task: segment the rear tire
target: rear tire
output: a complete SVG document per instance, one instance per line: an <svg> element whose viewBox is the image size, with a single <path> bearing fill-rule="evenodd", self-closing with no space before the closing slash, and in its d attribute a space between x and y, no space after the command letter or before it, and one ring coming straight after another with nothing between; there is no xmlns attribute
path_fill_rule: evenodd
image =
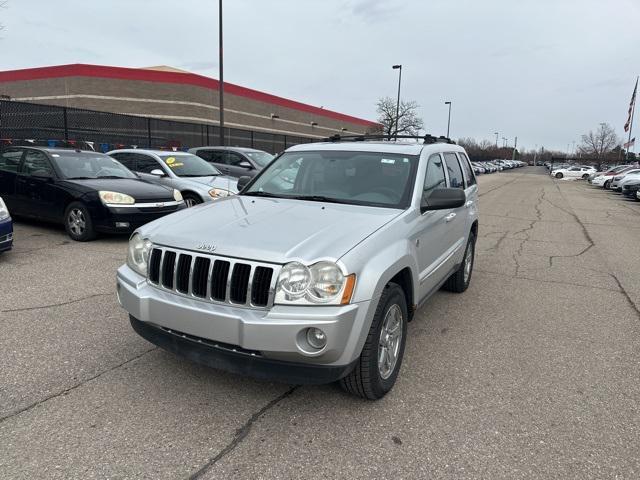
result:
<svg viewBox="0 0 640 480"><path fill-rule="evenodd" d="M589 176L589 174L584 174L582 177L583 180L587 180Z"/></svg>
<svg viewBox="0 0 640 480"><path fill-rule="evenodd" d="M604 186L603 184L604 189L608 190L610 187L611 182L612 181L608 180L606 182L605 180Z"/></svg>
<svg viewBox="0 0 640 480"><path fill-rule="evenodd" d="M455 293L462 293L467 290L471 280L475 257L475 245L476 239L475 235L472 231L469 236L462 263L458 269L447 280L443 286L443 289Z"/></svg>
<svg viewBox="0 0 640 480"><path fill-rule="evenodd" d="M88 210L84 204L80 202L73 202L66 208L64 219L65 228L70 238L76 241L83 242L92 240L97 236Z"/></svg>
<svg viewBox="0 0 640 480"><path fill-rule="evenodd" d="M394 283L389 283L384 289L380 299L366 340L363 349L354 369L345 377L339 381L341 387L348 393L370 400L376 400L385 396L393 387L396 381L402 362L406 342L407 330L408 312L405 295L401 287Z"/></svg>
<svg viewBox="0 0 640 480"><path fill-rule="evenodd" d="M562 179L564 175L560 172L558 172L555 176L555 178L560 179Z"/></svg>

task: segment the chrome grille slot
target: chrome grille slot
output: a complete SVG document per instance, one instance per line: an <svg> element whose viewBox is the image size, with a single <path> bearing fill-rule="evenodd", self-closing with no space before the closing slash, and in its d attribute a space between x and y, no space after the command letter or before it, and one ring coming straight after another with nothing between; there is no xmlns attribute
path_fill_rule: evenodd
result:
<svg viewBox="0 0 640 480"><path fill-rule="evenodd" d="M195 298L213 303L230 304L263 308L272 306L275 294L275 283L281 267L276 265L196 253L164 247L154 246L150 254L148 269L148 282L156 287L190 298Z"/></svg>
<svg viewBox="0 0 640 480"><path fill-rule="evenodd" d="M269 290L273 274L273 269L259 266L255 268L251 289L251 303L256 306L265 306L268 304L269 296Z"/></svg>
<svg viewBox="0 0 640 480"><path fill-rule="evenodd" d="M166 251L163 258L161 273L162 271L162 285L169 289L173 289L174 285L174 275L175 265L176 253L172 251Z"/></svg>
<svg viewBox="0 0 640 480"><path fill-rule="evenodd" d="M193 272L193 277L192 292L194 296L206 298L207 290L207 283L210 266L210 259L203 257L197 257L195 261Z"/></svg>
<svg viewBox="0 0 640 480"><path fill-rule="evenodd" d="M180 254L178 261L176 272L176 290L181 293L188 293L189 291L190 272L192 259L191 255L184 254Z"/></svg>
<svg viewBox="0 0 640 480"><path fill-rule="evenodd" d="M230 267L230 262L222 260L215 260L211 277L211 299L219 301L225 301L229 271Z"/></svg>
<svg viewBox="0 0 640 480"><path fill-rule="evenodd" d="M236 263L234 266L231 278L230 290L229 297L232 302L243 304L247 302L247 294L250 274L251 272L251 266L243 263Z"/></svg>
<svg viewBox="0 0 640 480"><path fill-rule="evenodd" d="M162 255L162 250L155 248L152 251L149 262L149 268L148 275L149 281L156 284L159 282L160 274L160 270Z"/></svg>

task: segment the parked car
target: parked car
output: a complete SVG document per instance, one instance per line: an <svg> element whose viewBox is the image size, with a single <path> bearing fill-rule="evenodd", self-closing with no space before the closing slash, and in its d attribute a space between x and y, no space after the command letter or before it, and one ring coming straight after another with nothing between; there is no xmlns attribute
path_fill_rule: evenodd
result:
<svg viewBox="0 0 640 480"><path fill-rule="evenodd" d="M597 170L593 167L581 166L574 166L570 167L551 170L551 176L559 179L566 178L576 178L587 179L591 173L593 173Z"/></svg>
<svg viewBox="0 0 640 480"><path fill-rule="evenodd" d="M10 250L12 248L13 240L13 228L12 219L9 212L7 207L2 198L0 196L0 253Z"/></svg>
<svg viewBox="0 0 640 480"><path fill-rule="evenodd" d="M233 177L224 175L212 165L199 157L190 153L159 150L132 149L111 150L108 154L147 181L171 187L181 192L187 207L214 200L237 193L237 180Z"/></svg>
<svg viewBox="0 0 640 480"><path fill-rule="evenodd" d="M637 180L640 176L640 169L637 168L626 170L612 177L610 188L612 190L620 192L622 191L622 185L628 181L632 181Z"/></svg>
<svg viewBox="0 0 640 480"><path fill-rule="evenodd" d="M241 193L138 229L130 241L128 260L117 272L118 297L137 333L163 348L212 367L289 383L326 383L339 380L344 390L368 399L379 399L392 389L400 369L408 332L407 324L418 307L443 286L453 292L465 292L471 280L478 223L478 186L464 148L448 143L417 144L337 140L330 143L305 144L289 148L256 177L239 179ZM280 181L284 174L293 176L293 182Z"/></svg>
<svg viewBox="0 0 640 480"><path fill-rule="evenodd" d="M266 152L257 149L237 147L219 147L200 147L188 149L188 152L196 155L211 163L219 170L225 174L238 178L242 176L254 176L273 160L274 156Z"/></svg>
<svg viewBox="0 0 640 480"><path fill-rule="evenodd" d="M612 178L617 174L632 169L633 167L629 165L621 165L619 166L613 167L601 173L596 173L594 177L590 181L591 184L602 187L609 190Z"/></svg>
<svg viewBox="0 0 640 480"><path fill-rule="evenodd" d="M93 239L97 232L129 233L144 224L181 209L185 206L179 191L143 181L114 159L101 153L74 150L38 147L10 147L0 150L0 194L15 217L29 217L51 222L63 223L69 236L74 240L85 241Z"/></svg>
<svg viewBox="0 0 640 480"><path fill-rule="evenodd" d="M622 194L627 197L632 199L636 199L637 193L640 189L640 179L639 179L626 183L622 187Z"/></svg>

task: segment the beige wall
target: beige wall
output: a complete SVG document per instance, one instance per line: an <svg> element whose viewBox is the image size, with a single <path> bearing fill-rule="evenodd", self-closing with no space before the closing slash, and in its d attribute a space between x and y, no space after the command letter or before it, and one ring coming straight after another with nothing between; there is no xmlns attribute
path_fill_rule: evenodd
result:
<svg viewBox="0 0 640 480"><path fill-rule="evenodd" d="M6 82L0 83L0 95L8 95L15 100L57 105L118 113L146 116L189 122L219 124L218 91L198 86L144 81L82 77L65 77L60 78ZM225 125L229 127L321 138L338 133L365 133L369 127L259 101L225 93ZM270 118L272 113L281 117L277 119ZM310 122L317 122L317 126L312 127Z"/></svg>

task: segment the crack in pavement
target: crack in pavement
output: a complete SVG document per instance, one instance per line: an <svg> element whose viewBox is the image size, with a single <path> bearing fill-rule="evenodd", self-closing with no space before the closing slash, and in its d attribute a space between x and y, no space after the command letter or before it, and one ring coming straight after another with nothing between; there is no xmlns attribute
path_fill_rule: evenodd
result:
<svg viewBox="0 0 640 480"><path fill-rule="evenodd" d="M77 299L71 300L65 302L55 303L40 306L30 307L25 307L13 309L1 310L0 309L0 313L8 313L28 311L44 309L58 307L80 302L97 297L111 296L115 293L111 292L107 293L94 294Z"/></svg>
<svg viewBox="0 0 640 480"><path fill-rule="evenodd" d="M220 460L233 451L249 434L254 423L262 417L266 413L282 401L294 393L300 386L294 386L269 402L256 412L252 414L250 418L237 430L233 439L215 456L207 462L193 474L189 476L189 480L195 480L200 478L214 465Z"/></svg>
<svg viewBox="0 0 640 480"><path fill-rule="evenodd" d="M636 315L640 320L640 310L622 284L617 276L614 272L608 272L615 281L620 289L621 292ZM572 216L580 226L585 237L593 247L595 244L586 227L575 213L576 212L570 212L556 205L553 205L557 208ZM565 201L568 204L567 200L559 186L556 183L556 187L560 195ZM600 254L603 264L608 265L604 258ZM604 271L599 273L605 273Z"/></svg>
<svg viewBox="0 0 640 480"><path fill-rule="evenodd" d="M510 184L514 182L518 179L524 176L524 174L520 174L522 175L519 175L513 179L498 186L478 194L478 197L481 197L485 195L501 188Z"/></svg>
<svg viewBox="0 0 640 480"><path fill-rule="evenodd" d="M67 394L72 391L110 372L139 359L146 354L160 348L158 347L153 347L125 361L84 380L71 387L62 390L50 395L27 406L13 411L6 415L0 417L0 423L12 418L23 413L31 410L48 401Z"/></svg>
<svg viewBox="0 0 640 480"><path fill-rule="evenodd" d="M593 244L588 245L588 246L578 253L573 255L553 255L548 257L549 263L549 267L553 267L553 260L556 258L575 258L579 257L587 252L593 247L596 246Z"/></svg>

